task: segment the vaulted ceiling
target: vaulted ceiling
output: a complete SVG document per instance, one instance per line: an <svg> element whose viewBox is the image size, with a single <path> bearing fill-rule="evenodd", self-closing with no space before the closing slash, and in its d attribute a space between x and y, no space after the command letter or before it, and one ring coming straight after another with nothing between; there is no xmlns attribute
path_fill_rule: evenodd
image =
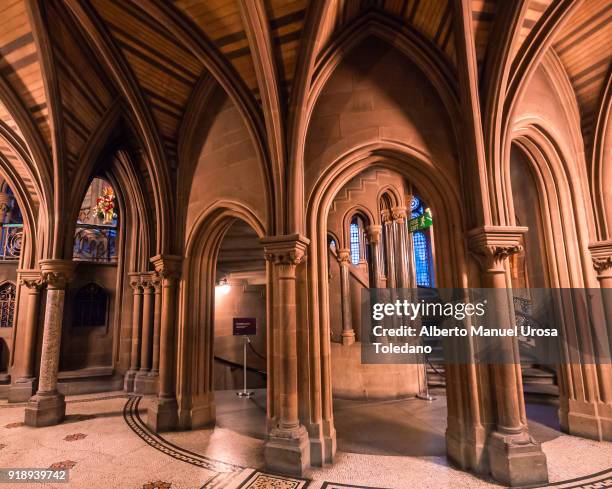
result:
<svg viewBox="0 0 612 489"><path fill-rule="evenodd" d="M182 123L195 95L209 79L215 80L238 99L265 139L270 139L269 114L280 113L283 118L291 111L292 89L298 79L306 92L315 69L328 48L358 19L375 14L399 29L407 29L431 47L452 74L458 72L458 25L469 25L473 30L474 53L481 78L492 64L499 38L509 41L507 61L509 67L538 35L552 41L548 47L559 57L576 94L585 139L591 137L605 87L609 84L612 49L612 0L518 0L506 3L502 0L173 0L3 0L0 4L0 128L0 151L5 159L14 160L21 158L6 134L10 134L32 150L34 136L50 153L49 161L60 159L66 179L73 175L93 134L118 103L130 107L140 102L135 119L151 116L151 126L169 163L176 161ZM569 14L563 22L553 22L557 9L567 4ZM495 35L496 29L513 24L515 33L507 37ZM503 16L515 16L515 23L504 23ZM469 16L469 22L462 24L457 16Z"/></svg>

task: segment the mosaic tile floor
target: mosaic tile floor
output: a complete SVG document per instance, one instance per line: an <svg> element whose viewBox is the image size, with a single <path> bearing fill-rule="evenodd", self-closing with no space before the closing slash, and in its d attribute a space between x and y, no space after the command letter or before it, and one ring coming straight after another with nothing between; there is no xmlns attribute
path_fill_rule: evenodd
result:
<svg viewBox="0 0 612 489"><path fill-rule="evenodd" d="M66 484L18 484L15 488L88 488L107 487L133 489L336 489L500 488L500 486L448 466L436 443L424 449L428 456L384 455L379 454L385 435L384 430L370 451L362 439L366 434L343 437L341 421L338 446L355 452L338 451L335 465L309 471L305 479L290 478L264 473L262 460L263 432L255 426L262 407L257 401L249 405L236 403L233 396L218 396L220 420L216 429L158 435L149 431L143 420L149 400L116 393L103 395L75 396L68 398L66 422L57 426L35 429L23 425L23 406L0 403L0 467L46 467L70 469L70 482ZM541 425L532 427L544 441L543 448L549 458L549 474L552 482L545 487L563 489L583 489L612 487L612 444L595 442L561 434L552 428ZM336 408L339 419L352 416L358 429L363 429L359 423L371 423L374 413L384 417L386 412L397 413L406 410L419 422L429 422L432 428L443 411L439 405L429 406L409 401L399 401L394 403L340 403ZM228 429L235 419L243 419L242 433ZM533 417L544 416L536 411Z"/></svg>

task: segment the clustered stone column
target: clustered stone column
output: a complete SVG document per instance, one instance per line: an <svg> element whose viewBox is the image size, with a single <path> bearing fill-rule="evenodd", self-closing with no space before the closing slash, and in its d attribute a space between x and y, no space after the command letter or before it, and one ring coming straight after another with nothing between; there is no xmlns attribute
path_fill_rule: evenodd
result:
<svg viewBox="0 0 612 489"><path fill-rule="evenodd" d="M21 360L22 358L22 363L19 376L9 390L8 398L9 402L20 402L27 401L35 393L36 389L35 361L37 341L37 333L39 321L39 315L41 292L45 286L45 282L42 280L40 270L19 270L20 280L20 285L28 290L28 295L26 319L24 329Z"/></svg>
<svg viewBox="0 0 612 489"><path fill-rule="evenodd" d="M124 391L133 392L144 394L156 394L158 390L159 356L159 340L161 312L161 280L156 272L135 272L130 274L130 285L133 290L132 332L129 370L125 373L124 384Z"/></svg>
<svg viewBox="0 0 612 489"><path fill-rule="evenodd" d="M381 284L380 249L380 245L382 229L382 225L369 225L366 231L367 235L367 240L370 246L371 255L370 259L373 279L373 288L380 288Z"/></svg>
<svg viewBox="0 0 612 489"><path fill-rule="evenodd" d="M57 391L57 384L64 300L66 286L73 276L74 263L70 260L51 259L40 261L42 279L47 285L47 291L38 388L37 392L29 401L25 409L25 423L30 426L46 426L56 424L62 421L65 415L65 405L64 396Z"/></svg>
<svg viewBox="0 0 612 489"><path fill-rule="evenodd" d="M511 486L535 484L548 481L547 461L540 445L530 435L526 423L524 399L522 389L520 360L517 356L516 337L504 337L498 344L502 359L499 363L489 365L496 410L496 426L489 436L488 453L491 472L495 479ZM508 265L508 258L521 250L521 238L527 228L521 227L488 226L475 229L468 233L468 245L481 265L483 286L499 290L495 294L497 319L500 325L508 324L508 317L504 314L512 314L512 300L506 279L506 269Z"/></svg>
<svg viewBox="0 0 612 489"><path fill-rule="evenodd" d="M604 319L606 328L599 324L598 333L602 335L607 332L607 338L600 338L600 348L608 347L607 351L599 352L602 357L609 359L612 347L612 240L595 242L589 246L594 266L601 289ZM598 388L595 397L595 421L596 429L583 430L583 434L600 440L612 441L612 364L602 361L597 364L595 370ZM578 432L578 430L570 430L570 432Z"/></svg>
<svg viewBox="0 0 612 489"><path fill-rule="evenodd" d="M396 249L395 242L395 227L391 212L386 210L382 212L382 220L385 232L385 253L387 258L386 263L387 266L386 271L386 288L396 288L396 272L395 253Z"/></svg>
<svg viewBox="0 0 612 489"><path fill-rule="evenodd" d="M134 390L134 380L139 367L140 353L140 342L142 318L142 309L143 289L139 273L135 272L129 274L130 280L130 285L133 291L132 333L131 338L131 343L130 366L125 375L124 382L124 390L130 392Z"/></svg>
<svg viewBox="0 0 612 489"><path fill-rule="evenodd" d="M397 207L392 210L392 215L396 236L396 241L399 247L399 262L400 264L398 276L398 282L397 286L400 288L411 288L410 277L410 264L412 260L411 247L408 239L407 224L407 213L405 207Z"/></svg>
<svg viewBox="0 0 612 489"><path fill-rule="evenodd" d="M168 431L176 428L178 419L176 392L175 385L176 381L175 354L175 329L177 284L181 268L181 257L168 255L158 255L150 259L161 281L161 296L159 366L159 389L157 398L148 410L147 423L155 431Z"/></svg>
<svg viewBox="0 0 612 489"><path fill-rule="evenodd" d="M301 235L271 237L263 240L265 257L273 267L273 289L278 292L275 298L272 331L275 336L272 340L279 348L274 350L273 375L277 388L275 394L278 410L270 426L264 452L267 468L272 471L301 476L310 463L310 443L306 429L300 422L298 410L298 386L296 292L296 268L305 258L309 241Z"/></svg>
<svg viewBox="0 0 612 489"><path fill-rule="evenodd" d="M352 321L350 278L351 254L350 249L340 249L338 252L338 259L340 267L341 297L342 323L342 343L345 345L352 345L355 341L355 334Z"/></svg>

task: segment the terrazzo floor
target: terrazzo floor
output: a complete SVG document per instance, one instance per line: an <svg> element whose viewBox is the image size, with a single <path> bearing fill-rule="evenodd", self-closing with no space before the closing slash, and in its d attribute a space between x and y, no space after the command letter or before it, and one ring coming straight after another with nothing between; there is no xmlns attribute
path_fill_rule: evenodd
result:
<svg viewBox="0 0 612 489"><path fill-rule="evenodd" d="M148 399L116 393L67 397L67 420L60 425L37 429L23 425L24 407L0 403L0 467L70 467L69 484L6 484L2 487L161 489L201 488L238 489L303 489L380 488L398 489L441 488L500 488L497 484L450 467L444 455L445 399L442 394L432 403L415 400L376 402L338 401L335 406L335 419L338 436L338 452L334 465L309 471L303 480L280 477L263 472L263 448L265 429L265 391L258 391L252 400L240 400L231 392L217 392L217 425L214 430L164 433L162 437L149 431L144 424ZM553 406L528 405L531 433L541 442L548 459L550 487L565 488L612 487L612 443L600 443L562 434L556 425Z"/></svg>

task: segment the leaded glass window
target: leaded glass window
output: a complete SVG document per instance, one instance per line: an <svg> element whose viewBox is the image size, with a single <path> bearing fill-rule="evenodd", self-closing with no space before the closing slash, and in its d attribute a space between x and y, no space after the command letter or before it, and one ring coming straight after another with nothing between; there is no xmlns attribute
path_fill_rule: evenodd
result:
<svg viewBox="0 0 612 489"><path fill-rule="evenodd" d="M10 282L6 282L0 286L0 327L12 327L13 325L15 304L16 286Z"/></svg>
<svg viewBox="0 0 612 489"><path fill-rule="evenodd" d="M75 308L74 327L86 327L105 326L107 322L107 317L108 295L104 289L95 283L89 283L80 289L77 293L75 299Z"/></svg>
<svg viewBox="0 0 612 489"><path fill-rule="evenodd" d="M358 264L360 260L360 233L359 224L355 218L350 225L350 242L351 260L353 264Z"/></svg>

